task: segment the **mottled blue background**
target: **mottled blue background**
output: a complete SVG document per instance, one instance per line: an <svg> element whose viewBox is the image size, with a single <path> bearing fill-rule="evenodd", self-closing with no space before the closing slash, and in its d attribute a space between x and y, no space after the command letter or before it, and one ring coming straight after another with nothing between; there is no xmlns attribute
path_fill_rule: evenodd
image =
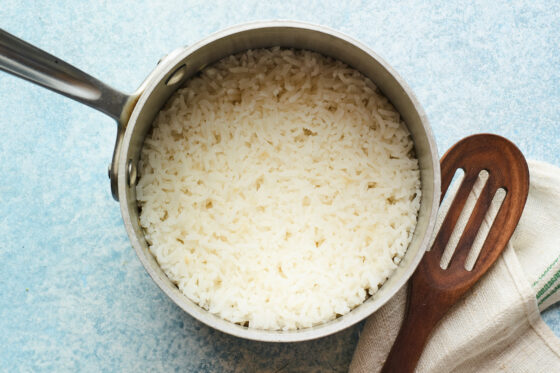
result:
<svg viewBox="0 0 560 373"><path fill-rule="evenodd" d="M192 319L167 299L150 280L130 246L121 220L118 204L112 200L106 175L116 131L112 120L80 104L0 72L0 294L0 371L27 371L143 371L217 371L346 371L359 333L360 325L328 338L301 344L267 344L245 341L214 331ZM132 92L153 68L160 57L179 46L190 44L219 29L246 21L278 18L308 21L333 27L367 43L400 73L417 95L433 126L440 153L462 137L479 132L494 132L512 139L528 157L560 165L560 3L556 1L337 1L160 1L40 1L2 0L0 6L0 27L56 55L123 91ZM544 314L546 322L560 335L560 309L556 308Z"/></svg>

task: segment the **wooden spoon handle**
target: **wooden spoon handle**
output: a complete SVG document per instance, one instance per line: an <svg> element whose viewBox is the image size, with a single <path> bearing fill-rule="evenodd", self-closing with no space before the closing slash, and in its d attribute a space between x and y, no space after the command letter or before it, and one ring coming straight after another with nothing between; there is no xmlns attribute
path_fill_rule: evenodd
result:
<svg viewBox="0 0 560 373"><path fill-rule="evenodd" d="M410 283L408 305L404 319L399 332L385 363L381 373L413 373L421 356L427 341L434 328L456 300L454 296L449 297L443 296L438 290L430 288L422 275L424 269L421 264L418 272L413 275ZM415 307L409 307L412 303Z"/></svg>
<svg viewBox="0 0 560 373"><path fill-rule="evenodd" d="M423 351L428 338L432 331L435 324L428 327L425 321L419 313L412 313L403 320L403 324L391 350L383 367L382 373L402 373L413 372ZM422 327L417 326L422 325Z"/></svg>
<svg viewBox="0 0 560 373"><path fill-rule="evenodd" d="M383 367L382 373L413 373L425 346L427 341L438 320L432 321L429 313L421 313L412 311L408 313L405 318L395 341Z"/></svg>

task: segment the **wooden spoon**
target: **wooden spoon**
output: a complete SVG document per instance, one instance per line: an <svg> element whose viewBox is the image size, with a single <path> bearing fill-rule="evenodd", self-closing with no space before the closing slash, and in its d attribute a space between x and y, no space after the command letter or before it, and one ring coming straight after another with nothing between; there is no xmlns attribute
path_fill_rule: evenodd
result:
<svg viewBox="0 0 560 373"><path fill-rule="evenodd" d="M410 282L408 306L402 326L381 372L405 373L414 371L429 336L436 325L452 305L456 303L465 292L475 284L497 259L507 244L520 218L527 198L529 187L529 175L527 163L518 148L511 142L497 135L481 134L465 138L448 150L441 160L442 186L442 200L454 176L457 169L463 169L465 176L456 194L430 251L426 252ZM489 175L455 250L447 269L442 269L440 263L444 250L476 180L482 170L488 171ZM465 262L478 231L495 194L499 188L505 188L506 195L493 223L472 270L465 270Z"/></svg>

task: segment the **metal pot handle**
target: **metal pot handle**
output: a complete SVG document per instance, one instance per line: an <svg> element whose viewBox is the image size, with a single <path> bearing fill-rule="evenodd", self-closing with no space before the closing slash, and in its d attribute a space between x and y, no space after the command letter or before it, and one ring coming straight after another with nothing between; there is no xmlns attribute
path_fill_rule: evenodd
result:
<svg viewBox="0 0 560 373"><path fill-rule="evenodd" d="M92 107L106 114L119 121L124 107L130 96L116 90L56 57L0 29L0 69L61 94Z"/></svg>
<svg viewBox="0 0 560 373"><path fill-rule="evenodd" d="M109 86L56 57L0 29L0 70L2 70L66 96L100 111L115 119L118 124L117 138L114 151L112 165L109 169L113 197L118 201L116 164L124 129L136 100L137 95L127 95Z"/></svg>

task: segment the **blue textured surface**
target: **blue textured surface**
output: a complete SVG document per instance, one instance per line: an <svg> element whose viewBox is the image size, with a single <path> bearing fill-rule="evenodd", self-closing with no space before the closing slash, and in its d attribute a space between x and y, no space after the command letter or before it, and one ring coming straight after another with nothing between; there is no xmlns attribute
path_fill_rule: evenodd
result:
<svg viewBox="0 0 560 373"><path fill-rule="evenodd" d="M167 299L150 280L131 249L121 219L118 205L111 198L106 174L116 131L112 120L84 106L0 72L0 235L3 239L0 252L0 371L184 371L188 372L207 371L346 371L359 333L359 325L328 338L300 344L267 344L245 341L214 331L192 319ZM433 126L441 153L461 137L478 132L496 132L514 141L528 157L560 165L560 3L552 1L449 1L445 2L407 1L390 4L384 1L222 1L161 1L82 2L69 0L42 2L3 0L0 6L0 27L56 55L123 91L134 90L162 56L178 46L186 45L227 26L251 20L280 18L308 21L333 27L367 43L401 74L418 96ZM560 334L560 308L556 307L543 315L556 334Z"/></svg>

